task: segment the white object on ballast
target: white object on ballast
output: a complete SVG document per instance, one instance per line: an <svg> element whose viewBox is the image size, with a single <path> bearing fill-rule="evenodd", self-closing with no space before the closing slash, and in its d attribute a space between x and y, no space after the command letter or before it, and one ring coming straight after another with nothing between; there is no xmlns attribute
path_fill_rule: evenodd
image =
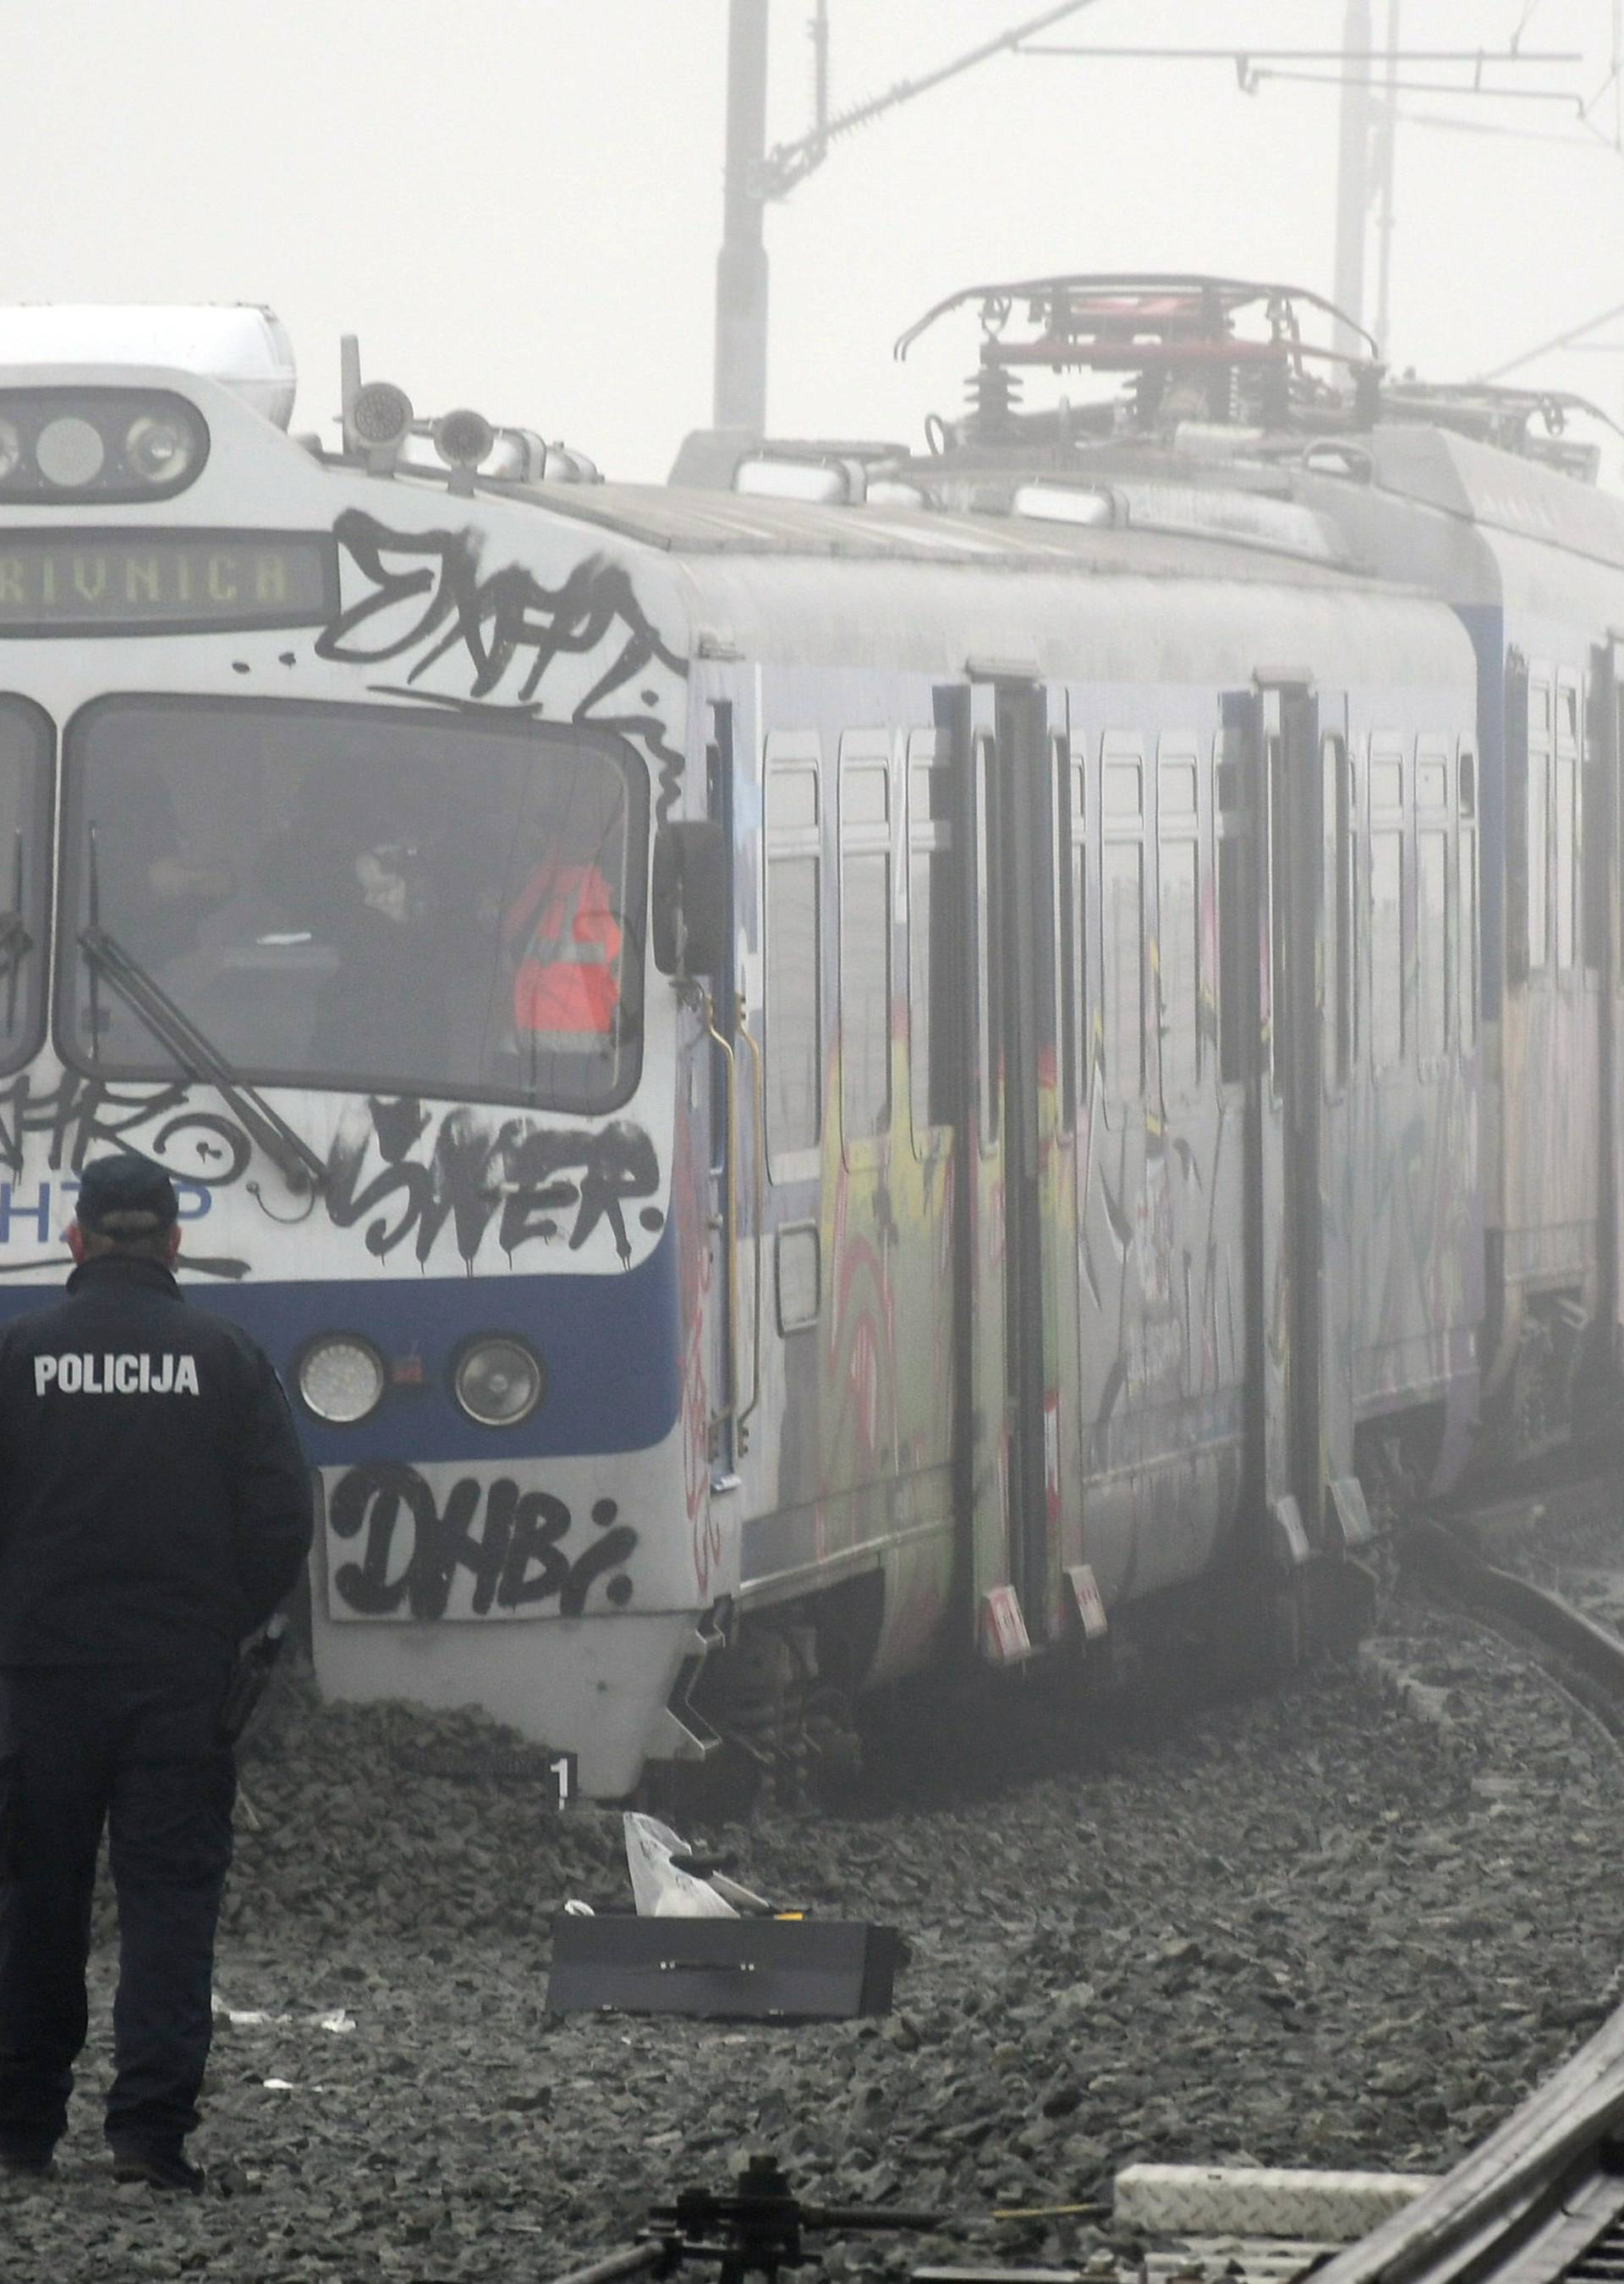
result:
<svg viewBox="0 0 1624 2284"><path fill-rule="evenodd" d="M1117 2173L1113 2194L1115 2225L1148 2235L1273 2237L1341 2242L1356 2241L1434 2185L1434 2176L1386 2172L1211 2166L1136 2164Z"/></svg>
<svg viewBox="0 0 1624 2284"><path fill-rule="evenodd" d="M707 1880L676 1868L671 1858L687 1854L686 1845L670 1827L646 1815L627 1811L624 1816L625 1843L636 1912L639 1916L674 1917L738 1917L738 1912Z"/></svg>
<svg viewBox="0 0 1624 2284"><path fill-rule="evenodd" d="M102 365L173 368L208 378L230 390L267 419L285 429L292 416L296 388L296 372L290 336L269 309L253 304L111 304L27 303L0 305L0 367Z"/></svg>
<svg viewBox="0 0 1624 2284"><path fill-rule="evenodd" d="M772 1906L763 1898L715 1870L705 1873L683 1868L683 1860L691 1854L686 1842L669 1826L649 1816L627 1811L623 1817L627 1858L637 1915L661 1917L734 1917L770 1913Z"/></svg>

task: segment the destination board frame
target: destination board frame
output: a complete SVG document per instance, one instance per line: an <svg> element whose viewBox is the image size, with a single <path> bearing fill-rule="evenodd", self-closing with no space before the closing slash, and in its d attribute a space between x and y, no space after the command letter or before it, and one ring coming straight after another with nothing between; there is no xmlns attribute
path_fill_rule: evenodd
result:
<svg viewBox="0 0 1624 2284"><path fill-rule="evenodd" d="M338 547L330 532L168 525L157 530L121 524L67 528L31 525L9 533L0 525L0 644L19 640L99 639L250 632L325 625L340 607ZM236 607L236 598L217 598L210 607L188 609L182 599L172 608L114 609L105 616L94 615L81 589L78 614L13 616L6 591L8 566L36 570L100 553L124 567L147 557L156 569L207 573L209 559L251 552L271 559L280 551L308 591L285 604Z"/></svg>

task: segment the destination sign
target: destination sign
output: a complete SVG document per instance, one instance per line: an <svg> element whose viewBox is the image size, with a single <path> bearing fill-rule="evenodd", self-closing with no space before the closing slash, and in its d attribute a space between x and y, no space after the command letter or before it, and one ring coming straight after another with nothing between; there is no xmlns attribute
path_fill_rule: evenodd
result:
<svg viewBox="0 0 1624 2284"><path fill-rule="evenodd" d="M317 534L118 530L0 534L0 637L199 632L324 623L338 609L338 572L334 543Z"/></svg>

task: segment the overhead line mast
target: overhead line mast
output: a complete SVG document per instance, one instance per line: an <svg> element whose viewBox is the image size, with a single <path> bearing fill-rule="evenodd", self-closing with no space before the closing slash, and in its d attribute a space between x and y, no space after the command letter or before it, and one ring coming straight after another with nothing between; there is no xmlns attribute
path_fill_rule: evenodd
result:
<svg viewBox="0 0 1624 2284"><path fill-rule="evenodd" d="M817 92L814 125L809 134L767 151L765 137L769 0L730 0L724 231L717 272L714 426L760 436L766 429L769 270L763 229L766 202L781 198L824 162L831 142L994 57L1014 51L1022 40L1097 4L1097 0L1062 0L925 74L898 82L882 94L832 118L827 108L827 28L825 7L820 0L814 28Z"/></svg>

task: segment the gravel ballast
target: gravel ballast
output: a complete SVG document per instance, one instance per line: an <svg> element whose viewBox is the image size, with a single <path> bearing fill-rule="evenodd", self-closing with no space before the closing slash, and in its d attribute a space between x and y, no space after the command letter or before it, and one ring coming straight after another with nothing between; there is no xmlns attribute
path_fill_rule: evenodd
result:
<svg viewBox="0 0 1624 2284"><path fill-rule="evenodd" d="M209 2191L196 2202L112 2186L98 2135L113 1959L111 1910L98 1908L92 2037L56 2180L0 2187L0 2273L8 2284L90 2284L97 2279L544 2279L630 2237L649 2202L696 2178L719 2186L750 2149L775 2149L806 2194L940 2208L968 2219L1008 2206L1104 2204L1116 2168L1141 2159L1436 2170L1465 2150L1594 2027L1612 2000L1624 1890L1624 1760L1512 1651L1465 1622L1405 1605L1373 1661L1316 1670L1278 1696L1135 1718L1073 1746L1019 1718L1020 1746L995 1751L986 1714L937 1727L926 1761L899 1760L861 1814L766 1817L721 1836L744 1880L787 1906L899 1925L912 1949L888 2020L794 2028L547 2014L549 1922L568 1896L629 1906L619 1818L592 1808L548 1815L525 1784L474 1774L498 1738L476 1717L316 1704L306 1679L287 1677L244 1756L245 1810L217 1960L218 2000L267 2022L218 2025L196 2155L209 2166ZM1105 2213L833 2249L834 2276L979 2248L1003 2259L1069 2261L1100 2242Z"/></svg>

